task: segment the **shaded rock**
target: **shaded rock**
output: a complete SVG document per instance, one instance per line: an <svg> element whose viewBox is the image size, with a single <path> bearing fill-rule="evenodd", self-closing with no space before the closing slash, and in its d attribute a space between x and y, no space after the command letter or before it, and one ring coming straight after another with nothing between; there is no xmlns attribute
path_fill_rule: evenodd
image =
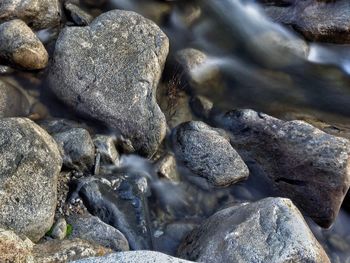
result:
<svg viewBox="0 0 350 263"><path fill-rule="evenodd" d="M62 263L69 262L80 259L89 257L98 256L102 256L112 252L111 250L95 244L77 238L69 240L67 239L62 241L54 240L48 241L44 243L38 244L34 246L33 253L36 263Z"/></svg>
<svg viewBox="0 0 350 263"><path fill-rule="evenodd" d="M83 125L74 121L73 121L66 119L51 119L47 120L44 120L39 122L40 126L46 130L50 135L68 131L74 128L88 128Z"/></svg>
<svg viewBox="0 0 350 263"><path fill-rule="evenodd" d="M60 1L58 0L19 0L15 1L11 0L2 0L0 8L0 22L6 21L17 18L22 20L28 24L31 28L38 29L42 29L59 25L61 16Z"/></svg>
<svg viewBox="0 0 350 263"><path fill-rule="evenodd" d="M347 0L325 1L314 0L296 1L283 1L285 5L281 5L271 0L264 1L266 5L264 8L268 16L269 16L276 22L282 23L293 27L297 31L301 33L306 39L313 41L339 43L350 43L350 7Z"/></svg>
<svg viewBox="0 0 350 263"><path fill-rule="evenodd" d="M23 21L16 19L0 24L0 63L26 69L33 70L45 68L48 62L48 53L43 45L33 32Z"/></svg>
<svg viewBox="0 0 350 263"><path fill-rule="evenodd" d="M231 143L239 152L248 165L257 172L254 176L262 175L269 180L277 194L289 198L318 224L324 227L329 227L337 216L340 206L349 187L350 181L349 166L348 162L350 145L348 140L327 134L302 121L283 121L252 110L233 110L217 118L217 125L231 132Z"/></svg>
<svg viewBox="0 0 350 263"><path fill-rule="evenodd" d="M169 256L165 254L159 252L151 251L143 250L145 251L133 251L116 253L112 254L103 257L97 258L99 257L85 259L72 262L73 263L110 263L121 262L136 263L140 262L147 263L165 263L163 262L172 263L185 263L190 261L185 260Z"/></svg>
<svg viewBox="0 0 350 263"><path fill-rule="evenodd" d="M63 240L66 236L67 232L67 224L65 219L63 218L59 218L55 223L52 228L52 230L51 237L55 239Z"/></svg>
<svg viewBox="0 0 350 263"><path fill-rule="evenodd" d="M325 252L312 233L301 214L289 199L277 198L267 198L254 203L238 205L221 210L206 220L201 226L190 233L183 242L178 251L180 256L191 260L203 262L262 262L273 262L277 263L298 262L312 262L317 263L326 262L330 262Z"/></svg>
<svg viewBox="0 0 350 263"><path fill-rule="evenodd" d="M192 98L191 97L190 104L191 108L195 115L202 119L206 120L210 118L211 112L213 108L213 102L211 101L207 98L203 96L199 95Z"/></svg>
<svg viewBox="0 0 350 263"><path fill-rule="evenodd" d="M111 164L118 165L119 163L119 154L117 150L115 145L116 141L113 137L105 135L97 135L93 138L93 142L96 148L96 150L97 154L101 154L100 155L101 164L105 164L109 165Z"/></svg>
<svg viewBox="0 0 350 263"><path fill-rule="evenodd" d="M92 216L88 213L82 216L74 215L69 217L68 221L72 226L73 230L71 236L73 238L80 238L100 245L111 249L115 251L125 251L129 250L129 246L128 242L123 234L118 230L102 221L96 216Z"/></svg>
<svg viewBox="0 0 350 263"><path fill-rule="evenodd" d="M34 263L34 260L31 251L34 245L30 240L26 238L22 238L18 237L15 233L9 230L5 230L0 228L0 262L8 263L19 263L23 262L28 263Z"/></svg>
<svg viewBox="0 0 350 263"><path fill-rule="evenodd" d="M218 129L214 129L202 122L197 121L193 121L182 124L175 128L172 135L173 148L176 156L194 175L206 178L209 182L215 186L228 186L242 180L246 179L250 175L247 167L237 152L231 147L229 140L221 135Z"/></svg>
<svg viewBox="0 0 350 263"><path fill-rule="evenodd" d="M67 11L68 11L71 18L76 25L81 26L85 26L90 24L94 18L89 13L82 9L80 7L69 1L68 1L64 3L64 6Z"/></svg>
<svg viewBox="0 0 350 263"><path fill-rule="evenodd" d="M156 102L155 95L157 85L160 78L168 51L168 40L164 33L152 22L133 12L115 10L103 14L98 17L88 27L72 27L66 28L61 32L56 44L52 66L50 68L49 81L50 89L55 93L57 97L80 113L89 117L101 121L115 131L119 132L126 138L131 140L132 144L139 153L150 157L156 150L165 135L166 126L165 119Z"/></svg>
<svg viewBox="0 0 350 263"><path fill-rule="evenodd" d="M177 171L176 164L176 160L174 155L169 153L168 153L163 156L156 162L155 167L157 173L160 178L165 178L171 181L179 181L179 175Z"/></svg>
<svg viewBox="0 0 350 263"><path fill-rule="evenodd" d="M33 122L28 119L22 118L5 118L0 120L0 226L13 229L17 233L25 235L34 241L39 240L52 226L56 204L57 186L57 177L60 171L62 162L57 145L51 137L42 129Z"/></svg>

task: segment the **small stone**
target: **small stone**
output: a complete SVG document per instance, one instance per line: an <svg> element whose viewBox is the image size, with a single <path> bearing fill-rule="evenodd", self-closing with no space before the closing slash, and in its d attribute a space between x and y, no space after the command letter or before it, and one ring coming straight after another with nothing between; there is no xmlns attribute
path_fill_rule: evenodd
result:
<svg viewBox="0 0 350 263"><path fill-rule="evenodd" d="M208 120L210 117L211 112L213 108L213 102L211 101L207 98L203 96L199 95L197 95L191 99L190 104L192 110L196 116L205 120Z"/></svg>
<svg viewBox="0 0 350 263"><path fill-rule="evenodd" d="M67 231L67 224L65 219L63 218L59 218L53 226L52 230L51 237L55 239L62 240L66 237Z"/></svg>
<svg viewBox="0 0 350 263"><path fill-rule="evenodd" d="M3 62L9 65L14 66L25 69L33 70L42 69L46 67L48 62L48 53L43 45L33 32L23 21L16 19L0 24L0 62Z"/></svg>
<svg viewBox="0 0 350 263"><path fill-rule="evenodd" d="M177 171L175 155L169 153L163 156L156 162L155 167L157 173L160 178L165 178L171 181L179 181L179 175Z"/></svg>
<svg viewBox="0 0 350 263"><path fill-rule="evenodd" d="M69 1L68 1L64 3L65 10L66 9L69 13L71 18L76 25L81 26L85 26L90 24L94 18L89 13L82 9L80 7Z"/></svg>
<svg viewBox="0 0 350 263"><path fill-rule="evenodd" d="M244 180L249 176L249 170L239 155L230 144L229 140L221 135L218 129L214 129L202 122L196 121L191 122L183 123L175 128L172 133L172 139L174 151L177 158L179 160L195 175L206 179L213 185L219 187L223 187L231 185L239 181Z"/></svg>
<svg viewBox="0 0 350 263"><path fill-rule="evenodd" d="M277 198L266 198L254 203L248 204L246 203L221 210L210 217L198 228L194 230L187 236L178 249L179 256L193 261L219 263L223 262L258 263L272 262L279 263L295 262L326 263L331 263L326 253L313 235L300 212L289 199Z"/></svg>
<svg viewBox="0 0 350 263"><path fill-rule="evenodd" d="M116 141L113 137L105 135L95 135L93 139L94 144L96 149L96 152L100 154L101 158L101 164L102 164L111 165L109 164L118 165L119 163L119 154L117 150L115 145Z"/></svg>

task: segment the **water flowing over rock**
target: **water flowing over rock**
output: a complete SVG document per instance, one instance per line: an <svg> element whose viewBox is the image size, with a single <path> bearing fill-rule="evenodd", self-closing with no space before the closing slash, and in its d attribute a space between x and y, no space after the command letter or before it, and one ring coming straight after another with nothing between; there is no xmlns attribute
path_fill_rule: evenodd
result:
<svg viewBox="0 0 350 263"><path fill-rule="evenodd" d="M202 122L196 121L184 123L175 128L172 135L172 140L175 154L194 175L206 178L209 182L215 186L228 186L242 180L246 179L249 174L249 170L239 155L230 144L229 140L220 134L218 129L214 129Z"/></svg>
<svg viewBox="0 0 350 263"><path fill-rule="evenodd" d="M101 121L116 132L120 132L124 137L130 139L138 153L148 156L153 154L164 137L166 129L165 117L158 106L155 98L156 90L168 52L168 38L154 23L133 12L115 10L103 14L98 17L87 27L67 27L61 32L57 41L52 64L50 68L49 80L50 88L57 96L61 100L78 112L91 118Z"/></svg>
<svg viewBox="0 0 350 263"><path fill-rule="evenodd" d="M309 124L302 121L283 121L253 110L233 110L217 118L216 123L231 133L231 144L235 147L247 164L270 181L276 190L276 194L290 198L304 213L312 218L315 222L324 227L329 227L335 219L338 213L342 202L349 188L350 183L349 162L350 144L348 140L325 133Z"/></svg>
<svg viewBox="0 0 350 263"><path fill-rule="evenodd" d="M25 235L34 241L38 241L52 226L54 214L56 206L57 184L57 177L60 171L62 162L57 145L51 137L42 129L33 122L28 119L22 118L4 118L0 120L0 226L13 229L16 233Z"/></svg>
<svg viewBox="0 0 350 263"><path fill-rule="evenodd" d="M219 262L260 263L271 262L276 263L301 262L320 263L330 263L330 262L325 252L308 227L301 214L289 199L277 198L266 198L254 203L248 204L247 203L227 208L220 211L209 218L198 228L194 230L187 236L178 250L180 256L193 261L219 263Z"/></svg>

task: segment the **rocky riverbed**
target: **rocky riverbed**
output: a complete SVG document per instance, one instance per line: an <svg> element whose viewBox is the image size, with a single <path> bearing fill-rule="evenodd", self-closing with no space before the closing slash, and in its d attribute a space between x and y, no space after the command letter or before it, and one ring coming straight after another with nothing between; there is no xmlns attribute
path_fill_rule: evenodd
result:
<svg viewBox="0 0 350 263"><path fill-rule="evenodd" d="M350 186L350 55L350 4L345 0L259 0L255 1L113 0L5 0L0 3L0 262L12 263L89 262L194 262L285 263L290 262L331 263L350 262L350 197L347 193Z"/></svg>

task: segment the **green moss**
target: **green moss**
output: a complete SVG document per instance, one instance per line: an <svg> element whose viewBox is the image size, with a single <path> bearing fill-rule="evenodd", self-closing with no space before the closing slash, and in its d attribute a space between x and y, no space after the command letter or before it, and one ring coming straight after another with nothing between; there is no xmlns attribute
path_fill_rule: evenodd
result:
<svg viewBox="0 0 350 263"><path fill-rule="evenodd" d="M66 237L68 237L72 234L73 228L71 224L67 224L66 235Z"/></svg>

